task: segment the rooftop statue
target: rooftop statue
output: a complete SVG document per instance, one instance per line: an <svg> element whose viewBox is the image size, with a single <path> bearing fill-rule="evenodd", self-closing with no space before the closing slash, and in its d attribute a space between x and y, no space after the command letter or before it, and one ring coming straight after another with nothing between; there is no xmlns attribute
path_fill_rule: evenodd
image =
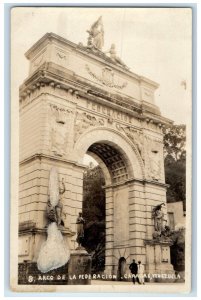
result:
<svg viewBox="0 0 201 300"><path fill-rule="evenodd" d="M112 44L110 50L105 53L109 53L110 55L111 60L115 63L119 64L124 67L127 68L127 67L121 59L117 56L116 52L116 48L115 44Z"/></svg>
<svg viewBox="0 0 201 300"><path fill-rule="evenodd" d="M86 45L90 48L94 48L100 50L102 50L102 48L104 44L104 30L102 21L102 17L98 17L100 18L94 23L92 25L89 31L88 29L87 31L89 34L88 41L88 45Z"/></svg>

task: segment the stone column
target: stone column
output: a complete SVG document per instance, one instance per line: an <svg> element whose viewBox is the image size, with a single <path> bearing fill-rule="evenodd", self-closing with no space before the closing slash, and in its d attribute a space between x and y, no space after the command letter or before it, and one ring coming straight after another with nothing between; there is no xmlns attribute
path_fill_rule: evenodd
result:
<svg viewBox="0 0 201 300"><path fill-rule="evenodd" d="M114 261L113 266L114 264L113 274L116 275L118 274L118 271L120 259L124 258L128 266L127 259L129 256L130 252L129 251L130 246L129 241L129 196L128 185L126 184L120 184L118 185L113 187L113 191L114 213L114 248L113 253L114 257ZM126 264L125 267L126 269Z"/></svg>
<svg viewBox="0 0 201 300"><path fill-rule="evenodd" d="M104 273L108 275L113 274L113 254L114 234L114 221L113 223L114 213L113 195L113 191L112 187L108 187L105 189L106 205L106 230L105 249L105 269Z"/></svg>
<svg viewBox="0 0 201 300"><path fill-rule="evenodd" d="M142 183L133 180L133 181L129 183L129 232L130 238L129 236L130 244L130 261L131 263L134 258L136 261L140 260L144 265L146 261L146 257L144 241L146 234L146 203L145 198L144 187Z"/></svg>

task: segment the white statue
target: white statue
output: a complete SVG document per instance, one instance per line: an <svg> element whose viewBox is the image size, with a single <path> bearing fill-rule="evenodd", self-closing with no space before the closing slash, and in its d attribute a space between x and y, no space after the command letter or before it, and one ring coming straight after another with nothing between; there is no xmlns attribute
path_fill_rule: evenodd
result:
<svg viewBox="0 0 201 300"><path fill-rule="evenodd" d="M52 222L56 222L58 226L63 225L64 227L64 221L62 220L63 210L62 196L64 193L66 189L65 190L64 178L62 178L62 187L59 186L59 178L58 174L57 169L53 167L50 171L49 184L49 198L47 204L47 215L48 219Z"/></svg>
<svg viewBox="0 0 201 300"><path fill-rule="evenodd" d="M110 50L105 53L109 53L110 55L110 57L113 62L118 64L126 68L127 68L127 67L122 60L118 57L116 52L116 48L115 44L112 44Z"/></svg>
<svg viewBox="0 0 201 300"><path fill-rule="evenodd" d="M63 237L55 222L53 222L49 224L47 231L47 240L42 244L37 262L37 266L40 271L44 273L45 273L51 270L56 269L66 264L68 261L70 257L70 250L67 246L67 245L64 241Z"/></svg>
<svg viewBox="0 0 201 300"><path fill-rule="evenodd" d="M161 234L161 233L164 228L164 222L167 222L165 218L165 216L163 208L165 205L165 203L161 203L163 204L160 204L154 207L152 212L152 216L154 219L154 226L155 232L159 234L160 236Z"/></svg>
<svg viewBox="0 0 201 300"><path fill-rule="evenodd" d="M59 187L59 177L57 169L54 167L50 170L49 183L48 197L47 208L47 216L50 222L47 229L47 239L42 245L39 254L37 262L37 267L41 272L45 273L51 270L56 269L66 264L70 257L70 249L68 245L64 241L62 234L60 230L60 225L64 225L62 218L63 206L61 196L65 192L65 188L64 179L62 179L62 187Z"/></svg>
<svg viewBox="0 0 201 300"><path fill-rule="evenodd" d="M88 29L87 32L89 33L88 42L88 47L92 48L94 47L95 49L102 50L102 48L104 45L104 30L102 21L102 17L98 17L100 18L95 22L92 25L89 31Z"/></svg>

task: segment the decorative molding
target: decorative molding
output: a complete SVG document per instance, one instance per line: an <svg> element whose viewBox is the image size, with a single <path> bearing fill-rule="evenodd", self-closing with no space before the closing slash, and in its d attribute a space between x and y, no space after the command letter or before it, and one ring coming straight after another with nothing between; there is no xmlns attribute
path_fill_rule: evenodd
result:
<svg viewBox="0 0 201 300"><path fill-rule="evenodd" d="M33 68L35 69L40 65L41 65L44 60L44 54L42 54L42 55L38 57L38 58L33 61Z"/></svg>
<svg viewBox="0 0 201 300"><path fill-rule="evenodd" d="M56 55L61 59L67 60L66 59L66 55L63 54L59 52L58 51Z"/></svg>
<svg viewBox="0 0 201 300"><path fill-rule="evenodd" d="M144 242L145 245L152 245L150 246L154 245L158 245L166 247L167 246L172 246L173 242L169 240L157 240L149 239L145 239Z"/></svg>
<svg viewBox="0 0 201 300"><path fill-rule="evenodd" d="M102 131L114 133L118 135L129 144L135 153L138 161L141 168L142 178L145 179L145 170L142 158L137 149L136 145L133 143L131 141L122 131L122 130L117 131L117 129L116 128L112 126L113 127L105 126L100 126L93 128L93 127L88 130L87 131L88 136L90 134L94 131L98 130L102 130ZM77 150L79 147L78 148L79 141L76 141L77 145L76 146ZM106 123L105 125L107 125ZM80 139L82 139L81 137Z"/></svg>
<svg viewBox="0 0 201 300"><path fill-rule="evenodd" d="M69 64L69 51L66 51L60 48L55 46L54 49L54 51L52 57L52 62L57 64L63 67L67 67Z"/></svg>
<svg viewBox="0 0 201 300"><path fill-rule="evenodd" d="M40 161L44 159L45 160L51 165L52 165L52 161L54 161L54 163L59 164L63 166L63 164L69 165L69 164L73 166L73 168L78 168L84 171L86 169L86 165L81 164L71 160L69 160L65 158L58 157L41 153L37 153L37 154L32 155L20 161L20 166L26 165L32 162L33 161L38 160Z"/></svg>
<svg viewBox="0 0 201 300"><path fill-rule="evenodd" d="M121 85L115 84L114 81L114 73L111 68L106 67L102 69L102 74L101 76L94 73L87 64L85 66L87 71L89 75L98 81L102 83L102 84L112 88L122 89L126 87L127 86L127 82L125 82Z"/></svg>
<svg viewBox="0 0 201 300"><path fill-rule="evenodd" d="M67 115L69 115L69 113L73 113L73 111L69 109L60 108L56 105L50 104L51 109L53 114L54 114L56 122L59 123L64 124L66 123Z"/></svg>
<svg viewBox="0 0 201 300"><path fill-rule="evenodd" d="M78 138L84 131L90 127L100 126L104 126L105 122L105 120L103 119L85 112L81 113L77 112L76 117L74 131L74 142L76 142Z"/></svg>
<svg viewBox="0 0 201 300"><path fill-rule="evenodd" d="M132 142L132 143L136 145L138 151L141 156L141 157L144 162L144 140L143 133L139 130L129 126L121 126L121 127L126 135Z"/></svg>

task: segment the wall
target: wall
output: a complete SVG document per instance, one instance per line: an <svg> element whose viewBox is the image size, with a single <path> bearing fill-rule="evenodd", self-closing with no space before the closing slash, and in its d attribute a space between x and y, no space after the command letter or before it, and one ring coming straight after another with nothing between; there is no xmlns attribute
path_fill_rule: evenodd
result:
<svg viewBox="0 0 201 300"><path fill-rule="evenodd" d="M179 202L167 203L167 211L172 213L174 214L174 218L175 228L184 227L185 229L186 225L186 218L184 214L183 207L183 202L181 201L177 201Z"/></svg>

